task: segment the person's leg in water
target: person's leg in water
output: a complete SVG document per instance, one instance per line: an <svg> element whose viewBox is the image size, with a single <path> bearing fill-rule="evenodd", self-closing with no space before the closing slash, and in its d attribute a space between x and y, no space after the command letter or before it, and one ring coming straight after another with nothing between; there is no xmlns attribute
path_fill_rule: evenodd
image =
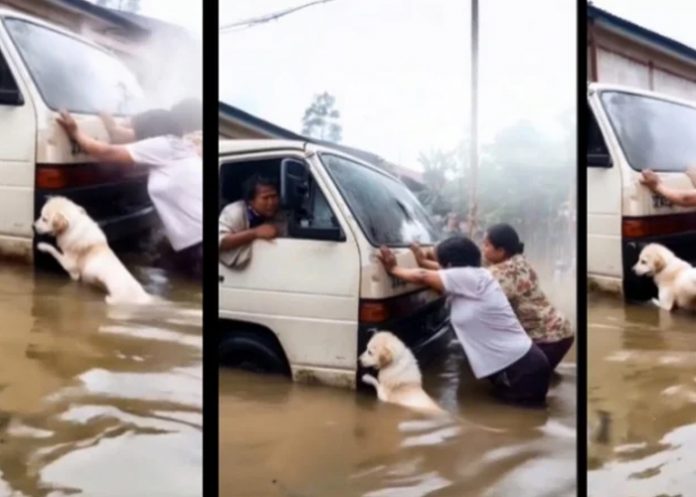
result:
<svg viewBox="0 0 696 497"><path fill-rule="evenodd" d="M521 358L511 365L489 377L493 385L495 396L506 402L527 406L544 406L546 402L546 396L549 388L551 372L547 358L544 354L536 345L532 344L530 350Z"/></svg>
<svg viewBox="0 0 696 497"><path fill-rule="evenodd" d="M572 336L554 342L540 343L536 344L541 350L547 358L551 370L554 371L563 358L567 353L571 347L574 341L574 337Z"/></svg>

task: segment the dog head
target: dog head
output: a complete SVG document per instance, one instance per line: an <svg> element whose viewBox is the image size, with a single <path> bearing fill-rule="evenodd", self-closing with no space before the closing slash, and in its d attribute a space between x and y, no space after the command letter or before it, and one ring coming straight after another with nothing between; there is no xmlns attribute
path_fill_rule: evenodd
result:
<svg viewBox="0 0 696 497"><path fill-rule="evenodd" d="M42 234L49 234L55 236L59 236L65 233L75 222L80 216L87 215L84 209L65 197L52 197L43 206L40 217L35 221L34 226L37 233Z"/></svg>
<svg viewBox="0 0 696 497"><path fill-rule="evenodd" d="M654 276L660 273L674 258L674 254L668 249L661 245L652 243L643 248L639 256L638 262L633 267L633 271L640 276Z"/></svg>
<svg viewBox="0 0 696 497"><path fill-rule="evenodd" d="M363 367L373 367L377 369L382 369L387 367L400 357L405 349L403 342L392 333L385 331L380 331L371 338L368 343L365 351L360 357L360 362Z"/></svg>

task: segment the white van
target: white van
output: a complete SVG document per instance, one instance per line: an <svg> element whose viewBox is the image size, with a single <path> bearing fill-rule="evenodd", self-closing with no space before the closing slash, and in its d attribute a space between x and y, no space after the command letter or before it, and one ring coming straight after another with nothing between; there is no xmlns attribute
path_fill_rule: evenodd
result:
<svg viewBox="0 0 696 497"><path fill-rule="evenodd" d="M18 258L30 263L35 257L35 239L32 224L47 196L64 195L79 203L101 224L111 241L133 235L151 227L157 218L147 193L145 171L140 168L125 168L111 164L96 163L78 150L55 120L59 110L66 109L73 113L82 130L99 139L107 141L109 137L97 114L102 111L122 116L142 110L144 102L142 91L131 71L113 55L96 45L60 28L3 8L0 12L0 162L0 256Z"/></svg>
<svg viewBox="0 0 696 497"><path fill-rule="evenodd" d="M438 237L422 206L402 182L382 170L333 148L297 141L257 140L220 141L220 208L241 198L241 185L251 174L259 174L277 181L280 186L281 205L288 217L288 238L253 242L251 262L241 271L219 264L219 314L220 332L219 359L221 364L287 373L295 380L355 388L359 374L358 357L374 329L385 329L395 332L408 344L422 362L435 356L448 337L449 323L444 299L432 291L396 280L387 274L375 256L378 245L388 245L395 250L400 264L415 267L415 260L408 247L413 240L431 246Z"/></svg>
<svg viewBox="0 0 696 497"><path fill-rule="evenodd" d="M631 270L641 249L649 242L656 242L666 245L679 256L692 262L696 262L696 208L676 207L639 184L640 171L652 168L666 184L675 188L693 188L692 182L684 172L689 166L696 165L696 104L649 92L624 87L590 83L588 91L587 197L588 203L588 273L590 284L621 293L629 300L646 300L656 295L656 288L649 278L636 276Z"/></svg>

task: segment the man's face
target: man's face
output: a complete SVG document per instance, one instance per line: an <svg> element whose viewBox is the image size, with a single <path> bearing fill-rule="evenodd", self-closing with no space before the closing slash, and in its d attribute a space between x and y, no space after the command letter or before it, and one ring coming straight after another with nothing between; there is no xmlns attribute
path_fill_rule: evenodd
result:
<svg viewBox="0 0 696 497"><path fill-rule="evenodd" d="M275 187L269 186L257 185L255 195L250 204L253 210L260 215L266 218L272 218L278 212L279 206L279 196Z"/></svg>

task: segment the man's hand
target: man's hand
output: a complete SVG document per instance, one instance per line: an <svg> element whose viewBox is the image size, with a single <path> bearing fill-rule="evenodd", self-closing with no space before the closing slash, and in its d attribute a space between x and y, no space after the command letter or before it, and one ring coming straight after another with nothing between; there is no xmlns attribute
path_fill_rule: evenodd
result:
<svg viewBox="0 0 696 497"><path fill-rule="evenodd" d="M426 255L424 251L417 242L415 242L410 245L410 248L414 255L416 260L419 265L425 260L427 259Z"/></svg>
<svg viewBox="0 0 696 497"><path fill-rule="evenodd" d="M695 188L696 186L696 166L690 166L684 173L688 176L692 183Z"/></svg>
<svg viewBox="0 0 696 497"><path fill-rule="evenodd" d="M60 111L60 116L56 120L63 128L70 137L74 138L78 131L78 127L77 123L70 113L65 110Z"/></svg>
<svg viewBox="0 0 696 497"><path fill-rule="evenodd" d="M381 246L377 257L383 265L386 271L389 273L393 270L397 263L396 258L393 252L389 248L385 246Z"/></svg>
<svg viewBox="0 0 696 497"><path fill-rule="evenodd" d="M98 114L107 130L111 130L115 128L117 125L115 120L111 114L105 112L101 112Z"/></svg>
<svg viewBox="0 0 696 497"><path fill-rule="evenodd" d="M276 238L279 234L279 230L275 225L269 224L262 224L257 227L254 230L257 239L261 239L270 240Z"/></svg>
<svg viewBox="0 0 696 497"><path fill-rule="evenodd" d="M653 191L656 190L660 182L660 178L656 173L651 170L645 170L641 172L640 183L648 188Z"/></svg>

